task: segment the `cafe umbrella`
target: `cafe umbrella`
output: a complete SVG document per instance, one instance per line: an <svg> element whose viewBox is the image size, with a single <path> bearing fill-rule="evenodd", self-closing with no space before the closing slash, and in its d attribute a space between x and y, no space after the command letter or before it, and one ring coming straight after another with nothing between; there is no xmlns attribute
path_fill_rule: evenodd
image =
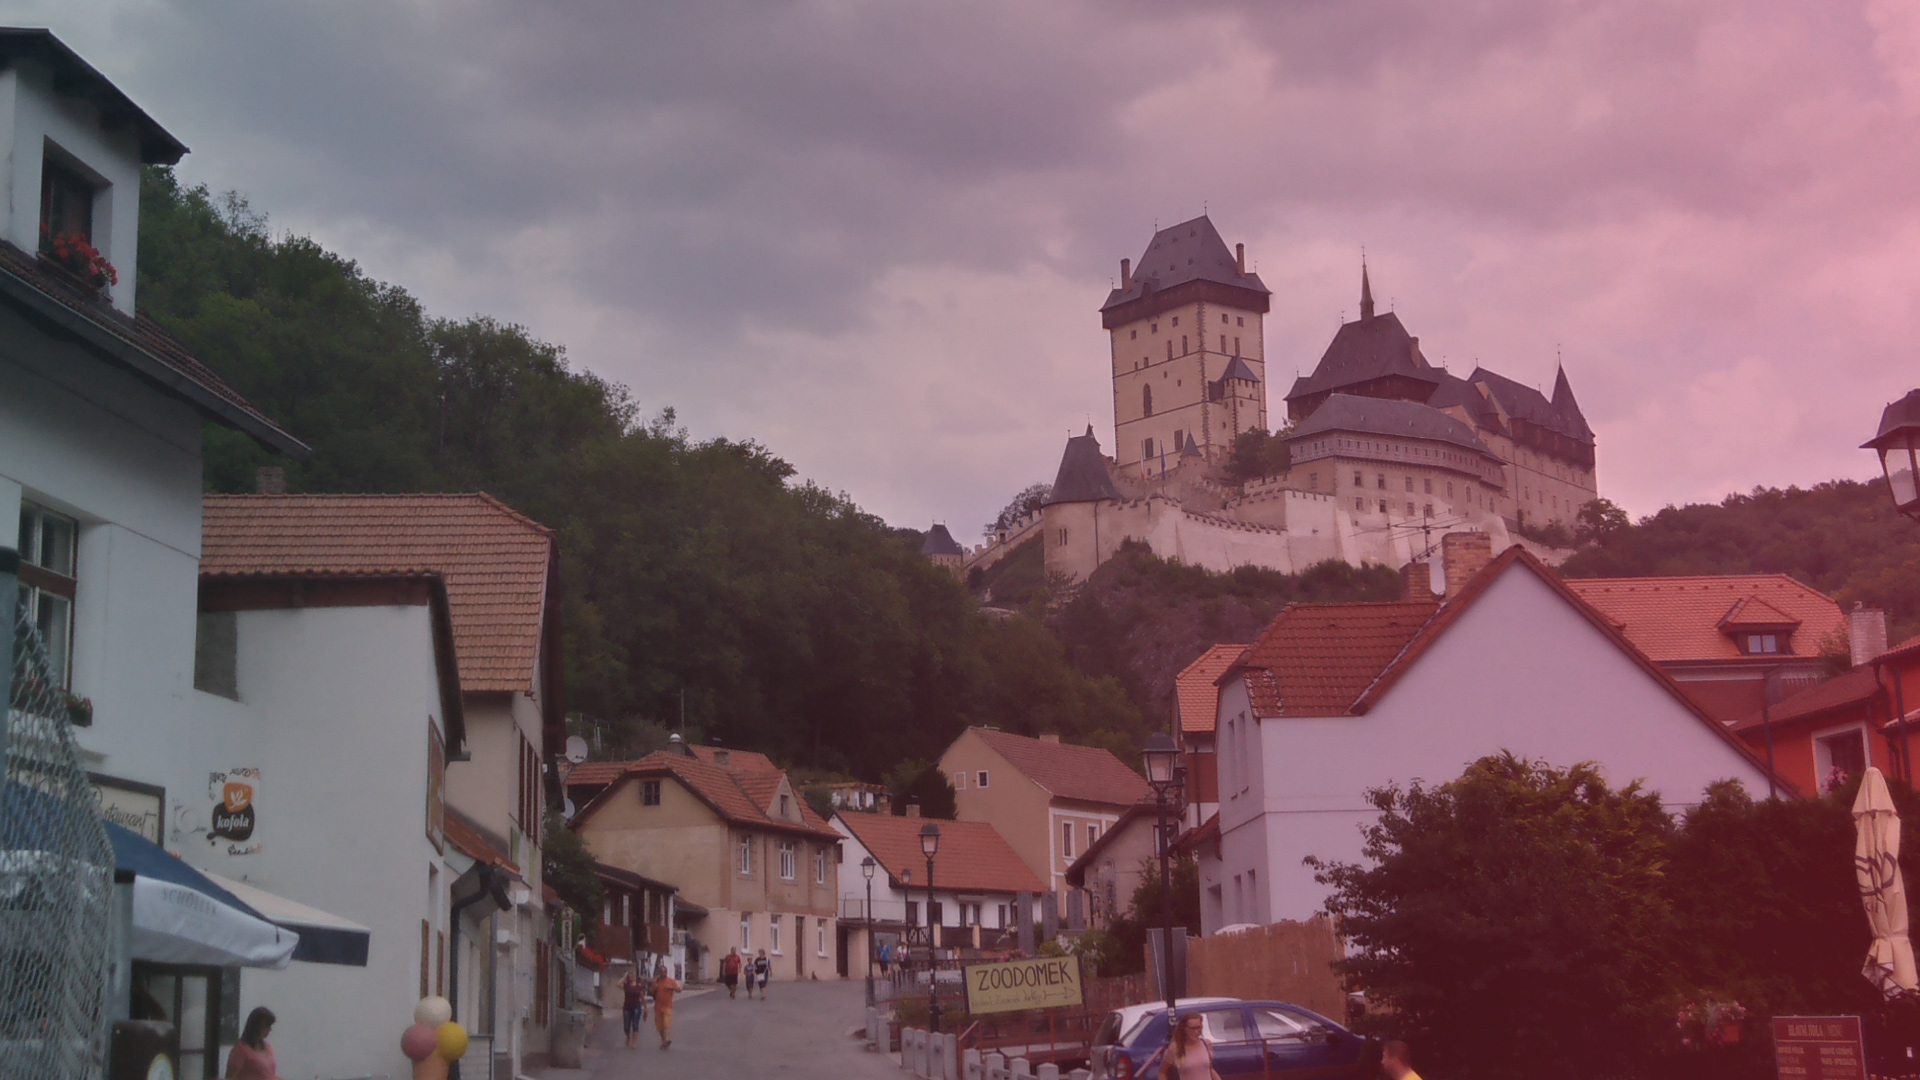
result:
<svg viewBox="0 0 1920 1080"><path fill-rule="evenodd" d="M1855 870L1863 904L1873 939L1862 973L1889 999L1901 997L1920 989L1909 932L1907 901L1899 861L1901 824L1884 777L1877 768L1867 768L1852 809L1856 825Z"/></svg>

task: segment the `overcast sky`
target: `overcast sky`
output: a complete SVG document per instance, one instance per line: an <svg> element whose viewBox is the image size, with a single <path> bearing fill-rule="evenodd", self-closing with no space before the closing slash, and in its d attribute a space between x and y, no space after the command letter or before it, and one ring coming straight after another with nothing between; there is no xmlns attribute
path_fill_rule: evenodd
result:
<svg viewBox="0 0 1920 1080"><path fill-rule="evenodd" d="M1112 448L1107 346L1096 313L1123 257L1138 258L1153 229L1206 211L1274 289L1268 325L1270 411L1356 309L1359 254L1428 357L1464 375L1475 362L1550 390L1558 355L1598 437L1600 491L1637 514L1746 489L1873 473L1863 442L1884 404L1920 382L1920 6L1884 0L1536 0L1223 2L822 0L800 3L477 0L0 0L7 23L49 26L192 148L183 177L245 194L277 229L309 234L448 317L487 312L565 346L573 363L626 384L648 412L671 404L694 435L755 439L896 525L947 521L963 543L1023 484L1051 479L1066 435L1089 422Z"/></svg>

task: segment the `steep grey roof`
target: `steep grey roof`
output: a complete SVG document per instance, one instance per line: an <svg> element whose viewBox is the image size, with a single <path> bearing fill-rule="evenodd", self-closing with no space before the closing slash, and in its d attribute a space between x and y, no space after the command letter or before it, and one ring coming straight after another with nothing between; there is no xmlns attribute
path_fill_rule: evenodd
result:
<svg viewBox="0 0 1920 1080"><path fill-rule="evenodd" d="M1185 443L1180 452L1182 457L1200 457L1202 456L1192 435L1190 433L1185 436Z"/></svg>
<svg viewBox="0 0 1920 1080"><path fill-rule="evenodd" d="M1122 499L1121 495L1111 480L1096 437L1089 424L1085 434L1068 440L1051 494L1044 505Z"/></svg>
<svg viewBox="0 0 1920 1080"><path fill-rule="evenodd" d="M1312 373L1297 380L1287 396L1287 400L1353 385L1392 375L1399 375L1426 382L1439 382L1439 374L1417 355L1413 339L1393 312L1343 323Z"/></svg>
<svg viewBox="0 0 1920 1080"><path fill-rule="evenodd" d="M1557 408L1538 390L1477 366L1467 381L1474 383L1484 383L1490 393L1507 415L1586 443L1593 442L1593 434L1574 404L1570 387L1563 396L1568 407Z"/></svg>
<svg viewBox="0 0 1920 1080"><path fill-rule="evenodd" d="M1426 403L1440 410L1454 406L1462 406L1480 427L1492 429L1498 427L1497 412L1486 398L1469 382L1442 370L1440 374L1440 382Z"/></svg>
<svg viewBox="0 0 1920 1080"><path fill-rule="evenodd" d="M1392 399L1383 399L1335 393L1331 395L1293 431L1290 442L1336 431L1420 439L1450 443L1492 458L1492 452L1465 424L1428 404Z"/></svg>
<svg viewBox="0 0 1920 1080"><path fill-rule="evenodd" d="M1267 294L1271 294L1255 273L1240 274L1236 258L1206 215L1157 231L1134 269L1129 288L1112 290L1101 310L1104 311L1140 297L1150 283L1153 290L1162 291L1190 281L1210 281Z"/></svg>
<svg viewBox="0 0 1920 1080"><path fill-rule="evenodd" d="M1572 392L1571 387L1563 366L1557 368L1555 387L1550 404L1561 416L1577 427L1579 433L1589 439L1593 436L1591 430L1587 425Z"/></svg>
<svg viewBox="0 0 1920 1080"><path fill-rule="evenodd" d="M945 524L934 523L926 533L920 550L922 555L948 555L957 556L964 555L964 549L954 540Z"/></svg>
<svg viewBox="0 0 1920 1080"><path fill-rule="evenodd" d="M1238 379L1253 382L1260 382L1259 377L1241 357L1235 355L1231 360L1222 377L1223 380Z"/></svg>

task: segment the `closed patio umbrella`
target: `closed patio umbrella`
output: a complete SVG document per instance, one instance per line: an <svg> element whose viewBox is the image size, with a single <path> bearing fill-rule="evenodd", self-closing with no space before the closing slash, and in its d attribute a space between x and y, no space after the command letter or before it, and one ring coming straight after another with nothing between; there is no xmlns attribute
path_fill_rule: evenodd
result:
<svg viewBox="0 0 1920 1080"><path fill-rule="evenodd" d="M1899 859L1902 826L1884 778L1878 768L1867 768L1852 809L1856 824L1855 873L1873 940L1862 972L1889 1000L1920 989L1908 927L1908 909Z"/></svg>

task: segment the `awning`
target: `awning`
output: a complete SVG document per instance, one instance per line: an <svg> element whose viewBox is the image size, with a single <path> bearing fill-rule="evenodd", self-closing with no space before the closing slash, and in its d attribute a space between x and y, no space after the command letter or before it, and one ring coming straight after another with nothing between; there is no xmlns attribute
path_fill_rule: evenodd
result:
<svg viewBox="0 0 1920 1080"><path fill-rule="evenodd" d="M250 906L273 924L298 934L299 941L292 955L292 960L365 967L368 961L371 933L368 928L331 914L262 890L246 883L231 880L208 872L206 877Z"/></svg>
<svg viewBox="0 0 1920 1080"><path fill-rule="evenodd" d="M116 876L133 875L133 912L129 949L132 960L226 967L285 968L299 943L299 934L273 924L227 890L138 834L111 822L104 822L116 858Z"/></svg>

